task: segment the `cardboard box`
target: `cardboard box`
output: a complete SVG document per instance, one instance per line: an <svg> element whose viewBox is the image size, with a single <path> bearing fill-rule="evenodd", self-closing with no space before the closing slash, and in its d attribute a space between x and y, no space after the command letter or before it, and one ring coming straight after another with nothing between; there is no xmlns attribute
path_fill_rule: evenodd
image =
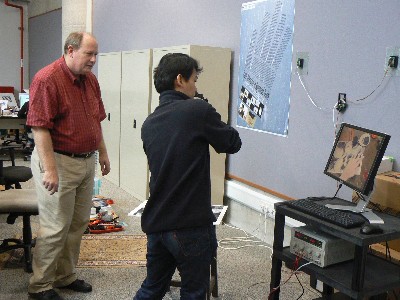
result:
<svg viewBox="0 0 400 300"><path fill-rule="evenodd" d="M375 177L375 186L371 198L371 202L378 204L382 210L386 210L390 213L395 215L400 213L400 172L391 171L384 173L380 174Z"/></svg>
<svg viewBox="0 0 400 300"><path fill-rule="evenodd" d="M391 251L386 251L386 244L374 244L370 245L370 252L380 257L390 261L398 265L400 265L400 252L398 252L392 249L389 250ZM389 256L390 254L390 258Z"/></svg>
<svg viewBox="0 0 400 300"><path fill-rule="evenodd" d="M377 175L375 178L375 186L371 196L370 202L367 207L375 210L384 212L395 216L400 217L400 172L391 171ZM396 251L400 252L400 240L393 240L388 242L390 248ZM356 201L358 200L357 196L354 192L353 196L353 200Z"/></svg>
<svg viewBox="0 0 400 300"><path fill-rule="evenodd" d="M380 211L396 216L400 216L400 172L392 171L380 174L375 177L375 184L368 207L375 210ZM358 202L358 196L354 191L352 196L353 202Z"/></svg>

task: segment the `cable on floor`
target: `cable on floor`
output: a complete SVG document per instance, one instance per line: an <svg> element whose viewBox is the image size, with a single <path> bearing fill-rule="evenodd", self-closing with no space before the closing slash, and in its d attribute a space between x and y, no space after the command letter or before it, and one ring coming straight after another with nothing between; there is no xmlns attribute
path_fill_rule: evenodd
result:
<svg viewBox="0 0 400 300"><path fill-rule="evenodd" d="M245 232L245 236L241 237L224 238L219 240L218 242L218 246L222 249L227 250L237 250L242 248L251 247L261 247L266 248L270 250L272 255L272 253L273 249L262 241L261 241L257 238ZM244 232L244 230L238 228L224 223L222 224L231 228L240 230ZM227 247L222 245L239 245L234 247Z"/></svg>
<svg viewBox="0 0 400 300"><path fill-rule="evenodd" d="M296 300L298 300L303 296L305 291L303 286L301 282L296 273L294 274L298 281L298 282L300 285L302 289L302 293L300 295Z"/></svg>
<svg viewBox="0 0 400 300"><path fill-rule="evenodd" d="M302 282L300 280L300 284L308 291L316 295L316 297L321 297L322 293L318 290L309 286L308 281L309 283L309 278L308 276L306 280ZM284 273L287 275L288 275L293 271L286 267L282 269L282 273ZM286 283L288 284L290 283L295 284L299 283L297 281L301 279L298 276L296 281L293 281ZM308 274L303 273L306 275Z"/></svg>
<svg viewBox="0 0 400 300"><path fill-rule="evenodd" d="M312 263L313 262L309 262L304 264L299 267L297 267L299 263L302 258L301 254L300 256L296 256L296 258L293 264L293 268L288 278L282 283L276 287L272 289L271 290L268 296L268 300L270 300L273 294L289 281L292 276L302 268Z"/></svg>
<svg viewBox="0 0 400 300"><path fill-rule="evenodd" d="M218 244L221 249L228 250L237 250L242 248L251 247L263 247L268 249L272 251L272 247L265 245L263 241L258 240L250 238L245 236L246 237L239 237L225 238L218 241ZM239 246L231 247L226 247L221 245L237 245Z"/></svg>
<svg viewBox="0 0 400 300"><path fill-rule="evenodd" d="M260 282L258 282L251 285L247 287L245 295L248 297L251 297L249 296L250 290L250 289L258 285L264 284L268 284L268 282L262 281Z"/></svg>
<svg viewBox="0 0 400 300"><path fill-rule="evenodd" d="M259 231L260 235L264 235L265 238L266 236L266 229L267 223L266 225L267 215L266 211L264 214L264 218L263 218L262 217L263 215L260 211L258 221L258 226L249 233L248 233L241 229L227 224L225 222L224 225L226 225L228 227L235 229L240 230L244 232L246 236L250 236L248 235L255 237L255 233ZM262 225L264 225L264 232L263 232L260 230ZM264 224L260 223L262 219L264 220Z"/></svg>

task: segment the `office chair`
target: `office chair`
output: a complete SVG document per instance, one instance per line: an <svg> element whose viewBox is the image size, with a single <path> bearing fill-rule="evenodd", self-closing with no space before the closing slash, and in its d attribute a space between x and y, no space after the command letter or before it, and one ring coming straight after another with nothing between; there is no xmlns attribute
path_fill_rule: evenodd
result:
<svg viewBox="0 0 400 300"><path fill-rule="evenodd" d="M3 154L0 158L0 185L3 185L6 190L13 188L13 184L15 189L21 189L21 182L25 182L29 180L33 176L30 168L25 166L15 166L15 146L0 146L0 151L8 150L8 157ZM11 160L11 166L4 167L2 162L6 160Z"/></svg>
<svg viewBox="0 0 400 300"><path fill-rule="evenodd" d="M10 130L6 130L6 132L2 138L3 141L1 145L3 146L7 146L12 144L13 143L17 144L21 144L22 142L19 129L8 129Z"/></svg>
<svg viewBox="0 0 400 300"><path fill-rule="evenodd" d="M0 191L0 214L8 214L7 221L8 224L14 224L17 217L22 216L23 218L23 231L22 240L14 238L4 239L0 245L0 253L6 252L15 249L20 248L24 248L25 270L27 272L32 272L32 248L35 244L32 240L32 233L30 221L30 216L39 214L38 205L35 190L29 189L21 189L20 182L24 182L32 178L32 173L30 167L18 166L15 165L15 146L1 146L0 151L4 150L8 151L9 156L1 155L0 158L0 186L2 187L2 191ZM3 160L11 160L11 166L3 167ZM11 189L13 184L16 189Z"/></svg>
<svg viewBox="0 0 400 300"><path fill-rule="evenodd" d="M2 253L20 248L24 249L24 258L25 264L24 268L26 272L32 273L32 247L34 247L34 242L32 239L32 231L30 221L30 216L35 215L39 213L37 200L35 190L29 189L18 189L16 190L8 190L0 192L0 214L8 214L7 221L8 224L14 224L17 217L22 216L23 218L23 231L22 240L14 238L4 239L0 245L0 253Z"/></svg>

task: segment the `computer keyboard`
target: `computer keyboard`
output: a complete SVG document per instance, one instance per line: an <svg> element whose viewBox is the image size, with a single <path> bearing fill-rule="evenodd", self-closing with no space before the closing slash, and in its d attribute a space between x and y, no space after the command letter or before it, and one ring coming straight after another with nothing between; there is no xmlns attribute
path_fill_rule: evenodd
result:
<svg viewBox="0 0 400 300"><path fill-rule="evenodd" d="M352 228L360 226L367 221L360 215L354 213L342 211L326 207L322 204L320 204L314 200L306 198L307 199L302 199L290 201L286 201L287 205L298 210L323 220L345 228Z"/></svg>

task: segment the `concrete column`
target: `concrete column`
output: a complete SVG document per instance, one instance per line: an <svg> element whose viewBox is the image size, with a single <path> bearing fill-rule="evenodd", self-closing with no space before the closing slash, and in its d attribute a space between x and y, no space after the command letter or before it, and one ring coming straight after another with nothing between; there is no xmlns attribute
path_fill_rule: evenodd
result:
<svg viewBox="0 0 400 300"><path fill-rule="evenodd" d="M70 33L76 31L81 31L92 32L92 0L62 0L62 48L63 48L65 40Z"/></svg>

